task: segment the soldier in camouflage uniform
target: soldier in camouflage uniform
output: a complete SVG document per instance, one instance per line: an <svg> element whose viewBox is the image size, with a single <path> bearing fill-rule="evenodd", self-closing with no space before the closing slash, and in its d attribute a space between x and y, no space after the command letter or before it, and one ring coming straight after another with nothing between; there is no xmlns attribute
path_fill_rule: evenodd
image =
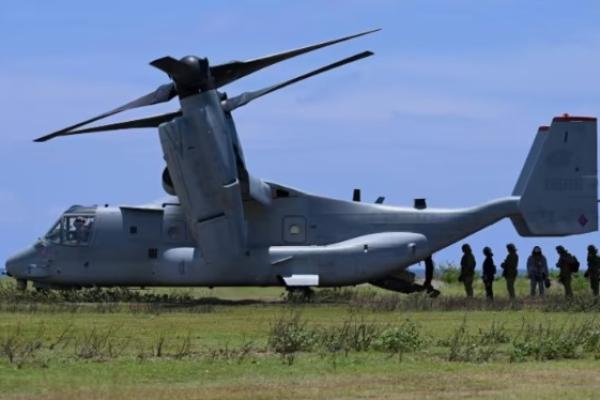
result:
<svg viewBox="0 0 600 400"><path fill-rule="evenodd" d="M569 298L573 296L573 292L571 286L572 274L578 271L579 263L574 256L569 253L563 246L557 246L556 250L559 256L559 259L555 266L559 269L559 281L564 287L565 292L565 296Z"/></svg>
<svg viewBox="0 0 600 400"><path fill-rule="evenodd" d="M504 270L502 274L506 281L507 289L510 298L513 299L515 298L515 291L514 284L517 277L518 271L517 273L519 259L516 248L514 244L511 243L506 246L508 253L505 259L501 264L501 268Z"/></svg>
<svg viewBox="0 0 600 400"><path fill-rule="evenodd" d="M495 277L496 271L496 267L494 263L492 251L490 247L486 247L482 250L485 257L482 269L483 269L482 278L484 284L487 300L493 300L494 296L493 291L493 284Z"/></svg>
<svg viewBox="0 0 600 400"><path fill-rule="evenodd" d="M588 248L587 264L588 268L584 275L584 276L590 280L590 285L593 295L597 297L599 295L600 277L600 259L597 248L593 245L589 245Z"/></svg>
<svg viewBox="0 0 600 400"><path fill-rule="evenodd" d="M458 278L460 282L463 282L467 298L473 297L473 283L476 265L476 261L472 252L471 247L467 244L463 244L462 248L463 254L461 261L461 268L459 278Z"/></svg>
<svg viewBox="0 0 600 400"><path fill-rule="evenodd" d="M532 251L532 254L528 257L527 264L527 271L530 282L530 295L534 297L539 289L539 295L544 297L544 291L548 281L549 284L549 274L546 257L543 254L539 246L535 246Z"/></svg>

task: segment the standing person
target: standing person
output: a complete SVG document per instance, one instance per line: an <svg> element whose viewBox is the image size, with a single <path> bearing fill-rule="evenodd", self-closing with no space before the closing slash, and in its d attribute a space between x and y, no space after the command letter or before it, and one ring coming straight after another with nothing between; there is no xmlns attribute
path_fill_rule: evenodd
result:
<svg viewBox="0 0 600 400"><path fill-rule="evenodd" d="M597 248L593 245L589 245L588 247L587 264L588 268L584 275L585 277L589 279L592 292L595 297L599 296L600 276L600 259Z"/></svg>
<svg viewBox="0 0 600 400"><path fill-rule="evenodd" d="M546 257L542 253L540 246L534 246L532 253L528 258L527 263L527 271L530 282L530 294L532 297L536 296L536 289L539 289L539 295L544 297L544 291L547 280L549 283L549 276Z"/></svg>
<svg viewBox="0 0 600 400"><path fill-rule="evenodd" d="M462 248L463 254L461 261L461 268L459 278L458 278L460 282L463 282L467 298L473 298L473 289L472 284L473 284L476 262L471 247L467 244L463 244Z"/></svg>
<svg viewBox="0 0 600 400"><path fill-rule="evenodd" d="M423 285L428 294L432 295L433 294L435 290L432 284L433 277L434 271L435 266L431 256L425 259L425 280ZM435 295L431 297L437 297L437 295Z"/></svg>
<svg viewBox="0 0 600 400"><path fill-rule="evenodd" d="M483 252L485 259L483 265L483 271L482 278L485 288L486 296L489 300L493 300L493 282L495 277L496 271L496 267L493 260L493 255L492 251L490 247L484 247Z"/></svg>
<svg viewBox="0 0 600 400"><path fill-rule="evenodd" d="M501 267L503 270L502 276L506 279L507 291L511 299L515 299L515 290L514 286L518 273L518 263L519 259L516 248L514 244L511 243L506 246L508 253L505 259L501 264Z"/></svg>
<svg viewBox="0 0 600 400"><path fill-rule="evenodd" d="M556 248L559 258L555 266L559 269L559 282L563 285L566 297L569 298L573 296L572 288L571 286L572 274L578 271L579 263L576 258L567 251L564 247L559 245Z"/></svg>

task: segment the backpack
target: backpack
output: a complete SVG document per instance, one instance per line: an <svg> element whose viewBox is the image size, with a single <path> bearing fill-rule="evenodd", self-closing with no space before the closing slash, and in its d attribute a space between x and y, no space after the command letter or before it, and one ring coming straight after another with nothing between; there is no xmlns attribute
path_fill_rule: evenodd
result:
<svg viewBox="0 0 600 400"><path fill-rule="evenodd" d="M575 256L571 256L570 268L573 273L577 273L579 271L580 263L576 257Z"/></svg>

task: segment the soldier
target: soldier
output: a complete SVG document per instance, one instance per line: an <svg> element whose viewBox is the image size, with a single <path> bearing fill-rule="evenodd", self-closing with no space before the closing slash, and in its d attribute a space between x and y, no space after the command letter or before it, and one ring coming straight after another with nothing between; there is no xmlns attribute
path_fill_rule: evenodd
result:
<svg viewBox="0 0 600 400"><path fill-rule="evenodd" d="M75 236L78 244L87 244L89 239L90 231L90 221L80 217L77 217L74 224L76 231Z"/></svg>
<svg viewBox="0 0 600 400"><path fill-rule="evenodd" d="M578 271L579 263L576 258L567 251L564 247L559 245L556 248L559 258L555 266L559 269L559 281L564 287L565 292L565 296L569 298L573 296L571 284L572 274Z"/></svg>
<svg viewBox="0 0 600 400"><path fill-rule="evenodd" d="M539 295L544 297L544 290L547 282L549 282L549 276L546 257L542 253L540 246L534 246L532 253L528 258L527 263L527 270L530 281L530 294L533 298L536 294L536 289L539 289Z"/></svg>
<svg viewBox="0 0 600 400"><path fill-rule="evenodd" d="M496 267L493 260L493 255L492 251L490 247L484 247L483 252L485 259L483 265L483 271L482 278L485 288L486 296L489 300L493 300L493 282L495 277L496 271Z"/></svg>
<svg viewBox="0 0 600 400"><path fill-rule="evenodd" d="M588 268L584 275L584 276L590 280L590 285L593 295L597 297L599 295L600 277L600 259L597 248L593 245L589 245L588 248L587 264Z"/></svg>
<svg viewBox="0 0 600 400"><path fill-rule="evenodd" d="M458 280L464 284L465 291L468 298L473 298L473 287L472 287L474 276L475 269L476 265L476 261L472 252L471 247L467 244L463 244L462 248L463 254L461 261L461 267L460 274Z"/></svg>
<svg viewBox="0 0 600 400"><path fill-rule="evenodd" d="M425 259L425 279L423 285L428 294L429 294L433 297L437 297L436 293L435 295L436 290L433 286L432 283L434 271L434 263L431 256ZM438 293L439 295L439 290Z"/></svg>
<svg viewBox="0 0 600 400"><path fill-rule="evenodd" d="M501 267L503 270L502 276L505 278L508 292L510 298L513 299L515 298L515 293L514 284L517 277L518 262L519 258L517 252L517 250L514 244L511 243L506 246L508 253L504 261L502 262Z"/></svg>
<svg viewBox="0 0 600 400"><path fill-rule="evenodd" d="M73 223L73 227L74 231L73 236L73 240L76 244L80 244L84 242L85 234L85 223L84 219L80 217L76 217Z"/></svg>

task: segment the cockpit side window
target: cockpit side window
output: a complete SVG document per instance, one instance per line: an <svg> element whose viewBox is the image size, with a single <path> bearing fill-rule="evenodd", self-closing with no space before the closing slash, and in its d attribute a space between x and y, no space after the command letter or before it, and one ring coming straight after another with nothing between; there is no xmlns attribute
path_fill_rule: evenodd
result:
<svg viewBox="0 0 600 400"><path fill-rule="evenodd" d="M61 242L62 234L62 219L63 221L62 217L48 232L45 237L47 240L53 243L59 243Z"/></svg>
<svg viewBox="0 0 600 400"><path fill-rule="evenodd" d="M46 236L46 239L51 242L65 245L78 246L83 246L88 245L90 240L94 222L94 217L89 215L66 215L50 230Z"/></svg>

